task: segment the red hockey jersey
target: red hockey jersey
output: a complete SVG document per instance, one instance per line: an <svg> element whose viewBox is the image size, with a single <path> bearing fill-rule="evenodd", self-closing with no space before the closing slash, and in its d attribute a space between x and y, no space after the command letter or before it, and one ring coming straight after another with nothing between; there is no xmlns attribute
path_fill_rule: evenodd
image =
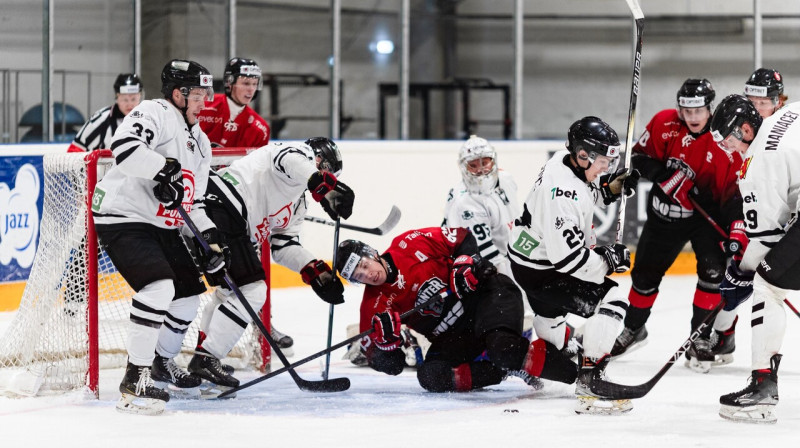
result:
<svg viewBox="0 0 800 448"><path fill-rule="evenodd" d="M410 310L448 287L453 253L459 247L469 231L464 228L430 227L406 232L396 237L384 254L389 254L397 269L397 276L394 282L376 286L366 285L360 311L360 326L362 332L370 328L372 317L377 313L391 310L402 313ZM434 338L450 328L463 312L463 306L455 295L451 294L423 310L410 316L404 324L429 338Z"/></svg>
<svg viewBox="0 0 800 448"><path fill-rule="evenodd" d="M268 144L270 136L270 128L263 118L256 113L253 109L246 105L234 120L230 122L230 112L226 94L215 94L213 103L207 104L198 117L199 124L212 143L216 143L224 147L260 147Z"/></svg>
<svg viewBox="0 0 800 448"><path fill-rule="evenodd" d="M680 169L686 172L701 192L711 192L715 201L722 204L727 201L737 192L737 173L743 164L740 153L729 153L718 146L714 141L709 131L696 138L690 135L687 126L680 121L677 109L666 109L656 114L648 124L645 131L634 146L634 153L641 153L661 162L670 170Z"/></svg>

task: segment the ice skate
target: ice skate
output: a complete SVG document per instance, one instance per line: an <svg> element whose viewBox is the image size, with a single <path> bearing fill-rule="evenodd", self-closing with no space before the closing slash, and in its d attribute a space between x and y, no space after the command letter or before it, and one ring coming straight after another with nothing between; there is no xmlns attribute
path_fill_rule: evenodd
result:
<svg viewBox="0 0 800 448"><path fill-rule="evenodd" d="M636 350L647 344L648 331L644 325L638 329L633 329L625 326L615 342L610 354L613 357L618 357Z"/></svg>
<svg viewBox="0 0 800 448"><path fill-rule="evenodd" d="M271 326L270 331L270 335L275 342L278 348L282 351L285 356L290 357L294 355L292 347L294 342L292 337L283 333L278 330L273 326Z"/></svg>
<svg viewBox="0 0 800 448"><path fill-rule="evenodd" d="M147 415L158 415L164 412L166 402L168 402L170 397L168 393L156 387L151 376L151 368L148 366L138 366L128 363L125 374L120 384L119 389L122 395L117 403L116 408L119 412Z"/></svg>
<svg viewBox="0 0 800 448"><path fill-rule="evenodd" d="M203 380L198 376L189 373L178 366L174 361L174 359L166 358L156 354L152 367L151 375L156 386L168 392L174 398L200 398L200 391L199 387Z"/></svg>
<svg viewBox="0 0 800 448"><path fill-rule="evenodd" d="M200 386L201 398L214 398L223 392L239 386L239 380L227 373L219 359L211 355L195 354L189 364L188 369L189 372L205 380ZM232 394L227 398L234 398L236 394Z"/></svg>
<svg viewBox="0 0 800 448"><path fill-rule="evenodd" d="M710 370L714 362L715 356L712 350L713 348L713 342L710 337L707 338L702 335L696 339L685 353L685 366L697 373L708 373Z"/></svg>
<svg viewBox="0 0 800 448"><path fill-rule="evenodd" d="M776 354L771 359L771 366L769 370L753 370L748 386L743 390L725 395L720 397L720 408L719 415L723 418L734 421L752 423L777 423L777 418L773 411L779 400L777 372L782 355Z"/></svg>
<svg viewBox="0 0 800 448"><path fill-rule="evenodd" d="M715 356L714 365L719 366L729 364L733 362L733 353L735 350L735 330L719 331L715 330L712 335L712 351Z"/></svg>
<svg viewBox="0 0 800 448"><path fill-rule="evenodd" d="M582 357L581 367L576 380L576 394L578 401L574 411L578 414L601 415L619 415L631 411L633 407L631 400L614 400L599 396L592 392L590 386L594 379L605 379L605 367L610 359L609 355L607 355L595 361L587 357Z"/></svg>

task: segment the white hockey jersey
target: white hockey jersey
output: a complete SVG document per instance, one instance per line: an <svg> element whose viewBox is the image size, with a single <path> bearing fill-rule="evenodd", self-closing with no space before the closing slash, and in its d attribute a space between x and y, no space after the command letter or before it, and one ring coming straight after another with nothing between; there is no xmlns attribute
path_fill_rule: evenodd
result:
<svg viewBox="0 0 800 448"><path fill-rule="evenodd" d="M563 150L556 153L543 167L524 204L525 210L519 224L513 226L509 240L509 257L517 263L538 270L554 269L585 281L599 284L604 281L608 267L603 257L591 250L597 242L592 223L595 203L600 195L593 185L579 179L565 163L569 151Z"/></svg>
<svg viewBox="0 0 800 448"><path fill-rule="evenodd" d="M127 115L114 135L111 147L116 162L96 186L92 206L95 224L110 224L136 222L149 223L161 228L173 228L183 226L183 221L177 210L167 210L154 196L153 189L157 183L153 179L163 167L167 157L177 159L181 165L184 182L184 196L182 206L187 210L200 231L214 227L213 222L206 216L203 203L212 155L209 140L197 124L189 128L179 110L166 100L159 99L142 102Z"/></svg>
<svg viewBox="0 0 800 448"><path fill-rule="evenodd" d="M250 237L259 244L268 239L274 261L294 271L298 272L316 257L299 244L299 235L306 212L305 192L309 178L317 169L313 151L310 147L303 143L270 143L233 162L229 167L219 170L219 175L233 185L244 201L246 206Z"/></svg>
<svg viewBox="0 0 800 448"><path fill-rule="evenodd" d="M490 195L469 194L463 181L450 190L445 207L443 226L454 227L465 227L471 230L477 241L482 258L492 261L500 272L513 278L508 259L507 248L509 239L509 235L515 219L520 216L517 200L517 186L511 175L503 171L498 171L499 185Z"/></svg>
<svg viewBox="0 0 800 448"><path fill-rule="evenodd" d="M756 136L745 155L739 178L739 187L743 200L743 209L747 232L750 242L740 264L743 270L754 271L771 247L783 237L788 227L797 217L800 207L798 201L800 197L800 102L795 102L779 110L769 118L765 119Z"/></svg>

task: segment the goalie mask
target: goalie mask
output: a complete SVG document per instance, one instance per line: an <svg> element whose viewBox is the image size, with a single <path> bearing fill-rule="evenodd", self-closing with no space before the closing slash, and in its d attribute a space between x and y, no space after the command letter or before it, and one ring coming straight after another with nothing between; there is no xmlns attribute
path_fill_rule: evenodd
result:
<svg viewBox="0 0 800 448"><path fill-rule="evenodd" d="M621 145L616 131L601 119L594 116L587 116L573 123L569 128L566 146L575 160L588 160L591 164L600 163L608 165L604 170L608 174L616 171L621 151Z"/></svg>
<svg viewBox="0 0 800 448"><path fill-rule="evenodd" d="M496 150L487 140L472 134L460 149L458 162L462 177L468 191L474 194L491 194L497 186L498 182L498 174Z"/></svg>
<svg viewBox="0 0 800 448"><path fill-rule="evenodd" d="M364 283L365 278L361 275L364 267L362 259L370 259L382 265L378 252L370 246L360 241L349 239L339 244L336 259L336 268L342 277L352 283ZM357 271L360 265L362 269Z"/></svg>
<svg viewBox="0 0 800 448"><path fill-rule="evenodd" d="M322 137L314 137L304 141L313 151L315 155L321 159L318 165L318 169L327 171L334 174L336 177L340 177L343 167L342 156L336 144L328 138Z"/></svg>
<svg viewBox="0 0 800 448"><path fill-rule="evenodd" d="M714 115L711 121L711 133L713 138L721 147L726 148L733 145L724 143L730 138L734 138L747 144L751 144L752 140L744 141L742 126L745 122L749 124L753 127L753 134L757 133L763 121L762 117L758 112L752 102L745 97L737 94L732 94L723 99L715 110Z"/></svg>

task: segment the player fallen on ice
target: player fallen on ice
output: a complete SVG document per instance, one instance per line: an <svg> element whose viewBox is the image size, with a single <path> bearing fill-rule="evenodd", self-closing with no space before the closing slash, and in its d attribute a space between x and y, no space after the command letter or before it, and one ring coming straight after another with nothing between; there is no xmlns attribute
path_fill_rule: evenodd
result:
<svg viewBox="0 0 800 448"><path fill-rule="evenodd" d="M784 300L788 291L800 290L800 227L797 220L800 183L800 103L792 103L779 110L767 119L763 119L753 104L741 95L730 95L723 100L716 109L711 128L715 141L730 152L745 152L745 158L739 177L739 190L744 199L742 209L750 241L740 261L732 260L725 273L724 281L720 287L726 310L733 311L752 295L753 299L751 320L752 334L751 378L746 388L720 397L720 416L729 420L762 423L775 423L777 419L774 410L779 401L777 375L782 356L779 352L784 339L786 323Z"/></svg>
<svg viewBox="0 0 800 448"><path fill-rule="evenodd" d="M532 342L523 367L529 374L568 383L576 382L577 413L616 414L633 409L630 400L606 400L591 391L592 379L603 377L611 349L628 307L627 299L616 283L608 275L627 271L630 267L630 252L622 243L595 247L596 239L592 223L596 201L608 205L619 199L623 193L629 196L633 194L639 177L638 172L617 171L621 148L617 133L607 124L595 116L587 116L570 125L565 150L558 151L543 167L524 203L522 216L516 220L509 239L509 255L514 278L524 290L535 314L533 324L537 338ZM579 367L561 352L567 340L566 316L571 313L586 318Z"/></svg>
<svg viewBox="0 0 800 448"><path fill-rule="evenodd" d="M408 317L405 324L428 339L431 343L424 360L417 370L417 379L423 388L432 392L468 391L500 383L509 374L519 376L534 388L541 388L541 382L521 369L530 342L522 336L523 308L520 290L508 276L498 273L493 264L479 256L475 237L466 228L430 227L405 232L394 238L388 249L382 254L361 241L349 240L340 243L336 263L342 277L352 282L366 284L361 305L360 320L361 332L373 327L375 331L361 340L369 367L390 375L399 375L405 367L400 315L448 289L452 292L445 298L436 298L432 304ZM488 360L475 360L485 350Z"/></svg>
<svg viewBox="0 0 800 448"><path fill-rule="evenodd" d="M612 350L612 356L619 356L645 343L648 335L646 325L665 273L674 262L689 241L696 258L697 283L693 296L689 333L698 327L720 302L719 285L722 280L727 255L723 238L695 208L695 202L724 228L729 228L732 235L741 237L740 200L736 187L736 173L741 165L741 155L726 152L715 143L709 132L715 91L709 80L689 78L683 83L676 95L676 108L662 110L653 117L633 148L632 166L640 171L644 177L653 182L647 201L647 218L638 241L635 262L631 271L632 286L628 298L630 304L623 329ZM696 372L708 372L718 354L723 356L730 348L721 345L715 353L711 338L717 335L708 326L686 353L686 365Z"/></svg>

